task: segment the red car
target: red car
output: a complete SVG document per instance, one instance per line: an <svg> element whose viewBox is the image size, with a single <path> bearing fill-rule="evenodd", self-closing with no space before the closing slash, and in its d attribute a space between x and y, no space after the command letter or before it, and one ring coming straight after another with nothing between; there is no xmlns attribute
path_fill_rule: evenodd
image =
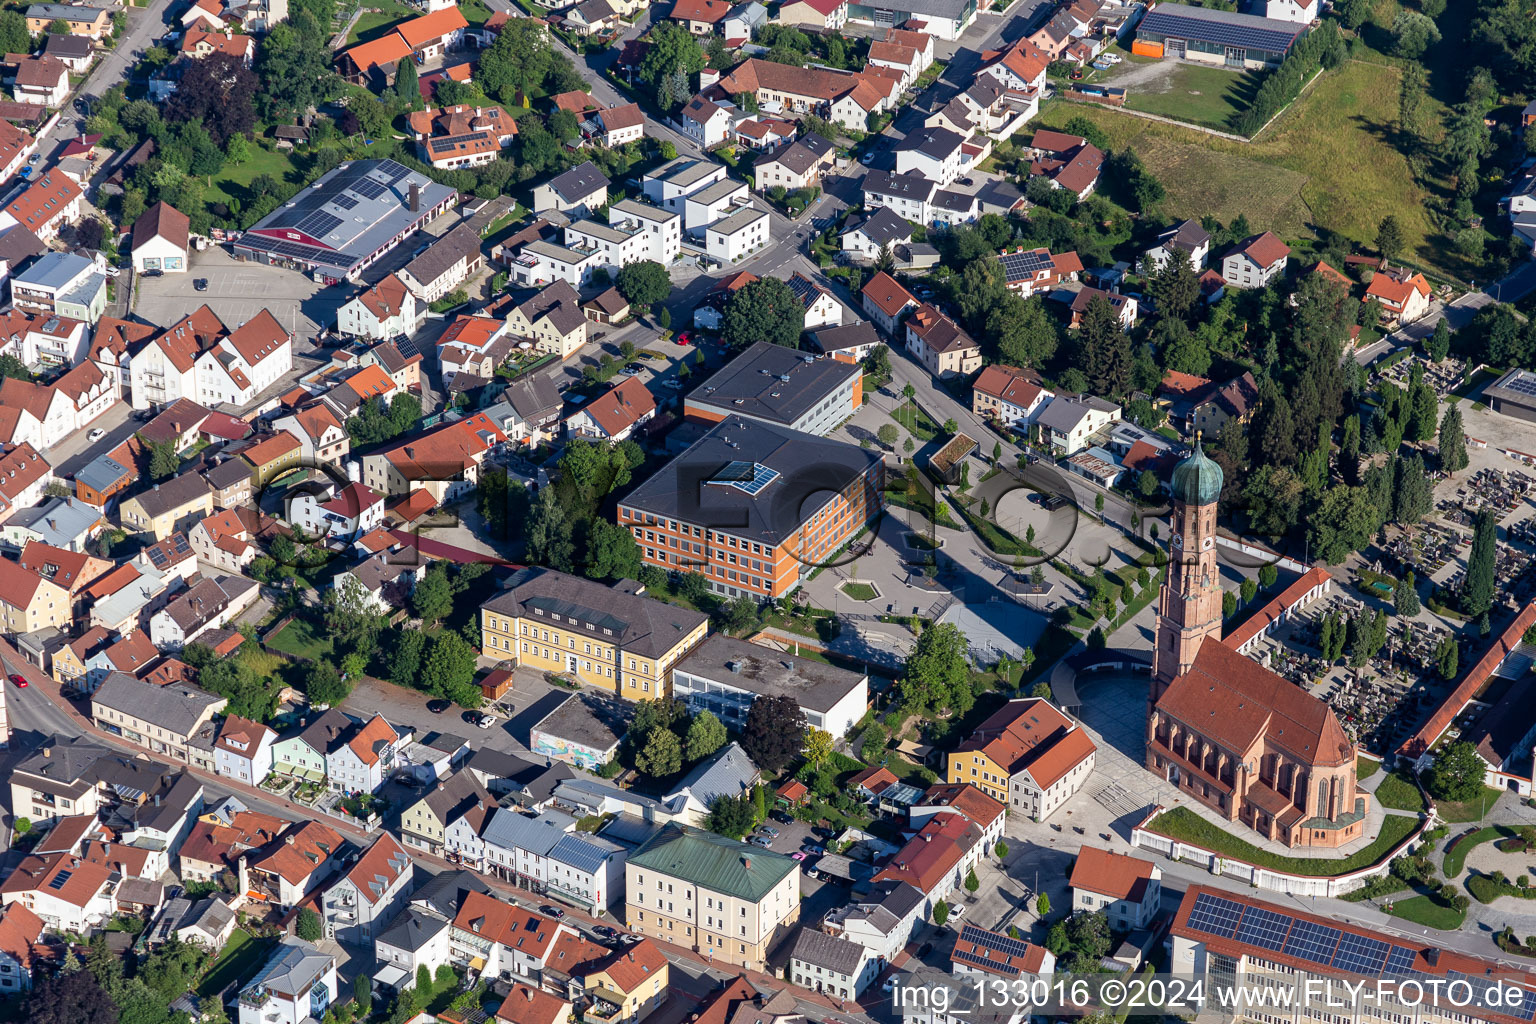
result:
<svg viewBox="0 0 1536 1024"><path fill-rule="evenodd" d="M691 343L691 336L687 331L678 333L676 339L677 345L687 345Z"/></svg>
<svg viewBox="0 0 1536 1024"><path fill-rule="evenodd" d="M9 677L10 681L19 688L25 688L28 686L28 682L21 674L11 674Z"/></svg>

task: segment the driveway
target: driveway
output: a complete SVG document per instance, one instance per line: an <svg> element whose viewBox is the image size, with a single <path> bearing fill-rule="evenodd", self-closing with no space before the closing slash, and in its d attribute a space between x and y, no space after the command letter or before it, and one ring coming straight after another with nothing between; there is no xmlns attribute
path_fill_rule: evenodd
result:
<svg viewBox="0 0 1536 1024"><path fill-rule="evenodd" d="M248 321L263 310L269 310L284 327L301 336L312 338L319 330L334 323L337 310L358 290L353 285L340 285L326 288L299 272L236 260L220 247L190 253L190 267L187 273L151 277L139 276L135 279L135 313L160 326L168 326L205 303L231 328ZM193 282L207 280L206 291L198 291Z"/></svg>

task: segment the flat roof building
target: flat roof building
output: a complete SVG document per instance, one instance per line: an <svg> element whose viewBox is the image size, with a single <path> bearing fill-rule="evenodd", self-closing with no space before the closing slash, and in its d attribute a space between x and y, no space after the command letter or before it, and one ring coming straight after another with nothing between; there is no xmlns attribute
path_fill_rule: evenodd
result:
<svg viewBox="0 0 1536 1024"><path fill-rule="evenodd" d="M1136 30L1137 52L1152 56L1165 56L1240 69L1255 69L1279 64L1298 38L1308 30L1309 25L1174 3L1163 3L1147 13Z"/></svg>
<svg viewBox="0 0 1536 1024"><path fill-rule="evenodd" d="M799 657L720 634L714 634L674 667L672 678L673 697L683 701L693 712L710 711L730 729L739 731L745 724L748 711L758 696L787 696L795 700L806 717L807 724L842 738L863 716L869 706L868 675Z"/></svg>
<svg viewBox="0 0 1536 1024"><path fill-rule="evenodd" d="M759 342L751 346L688 395L684 405L685 416L716 424L730 415L823 436L851 417L862 404L862 368L855 364L815 356L769 342Z"/></svg>
<svg viewBox="0 0 1536 1024"><path fill-rule="evenodd" d="M351 161L328 173L246 231L234 244L236 252L259 262L301 270L322 279L355 279L364 269L451 206L458 193L391 159Z"/></svg>
<svg viewBox="0 0 1536 1024"><path fill-rule="evenodd" d="M797 589L803 576L825 563L868 524L881 509L884 466L881 456L854 446L732 414L629 494L617 509L617 522L634 533L646 562L672 571L702 573L714 591L730 597L746 595L774 600Z"/></svg>

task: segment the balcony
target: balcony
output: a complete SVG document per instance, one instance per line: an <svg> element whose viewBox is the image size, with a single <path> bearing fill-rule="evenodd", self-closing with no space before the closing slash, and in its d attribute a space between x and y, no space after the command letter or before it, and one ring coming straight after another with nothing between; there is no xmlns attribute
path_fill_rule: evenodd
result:
<svg viewBox="0 0 1536 1024"><path fill-rule="evenodd" d="M241 991L238 998L239 1005L259 1009L267 1004L271 998L271 993L263 987Z"/></svg>

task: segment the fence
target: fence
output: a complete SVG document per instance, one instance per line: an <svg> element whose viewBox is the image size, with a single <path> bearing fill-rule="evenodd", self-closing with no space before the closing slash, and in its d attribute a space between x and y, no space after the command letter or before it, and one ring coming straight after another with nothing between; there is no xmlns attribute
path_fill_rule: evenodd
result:
<svg viewBox="0 0 1536 1024"><path fill-rule="evenodd" d="M1387 876L1393 859L1418 840L1428 824L1428 820L1421 820L1417 828L1396 847L1383 855L1374 865L1346 874L1324 877L1291 874L1260 866L1187 842L1149 831L1146 826L1166 809L1159 804L1131 831L1131 845L1160 853L1172 860L1195 864L1210 871L1214 875L1223 875L1245 881L1256 888L1289 895L1337 897L1361 887L1368 879Z"/></svg>

